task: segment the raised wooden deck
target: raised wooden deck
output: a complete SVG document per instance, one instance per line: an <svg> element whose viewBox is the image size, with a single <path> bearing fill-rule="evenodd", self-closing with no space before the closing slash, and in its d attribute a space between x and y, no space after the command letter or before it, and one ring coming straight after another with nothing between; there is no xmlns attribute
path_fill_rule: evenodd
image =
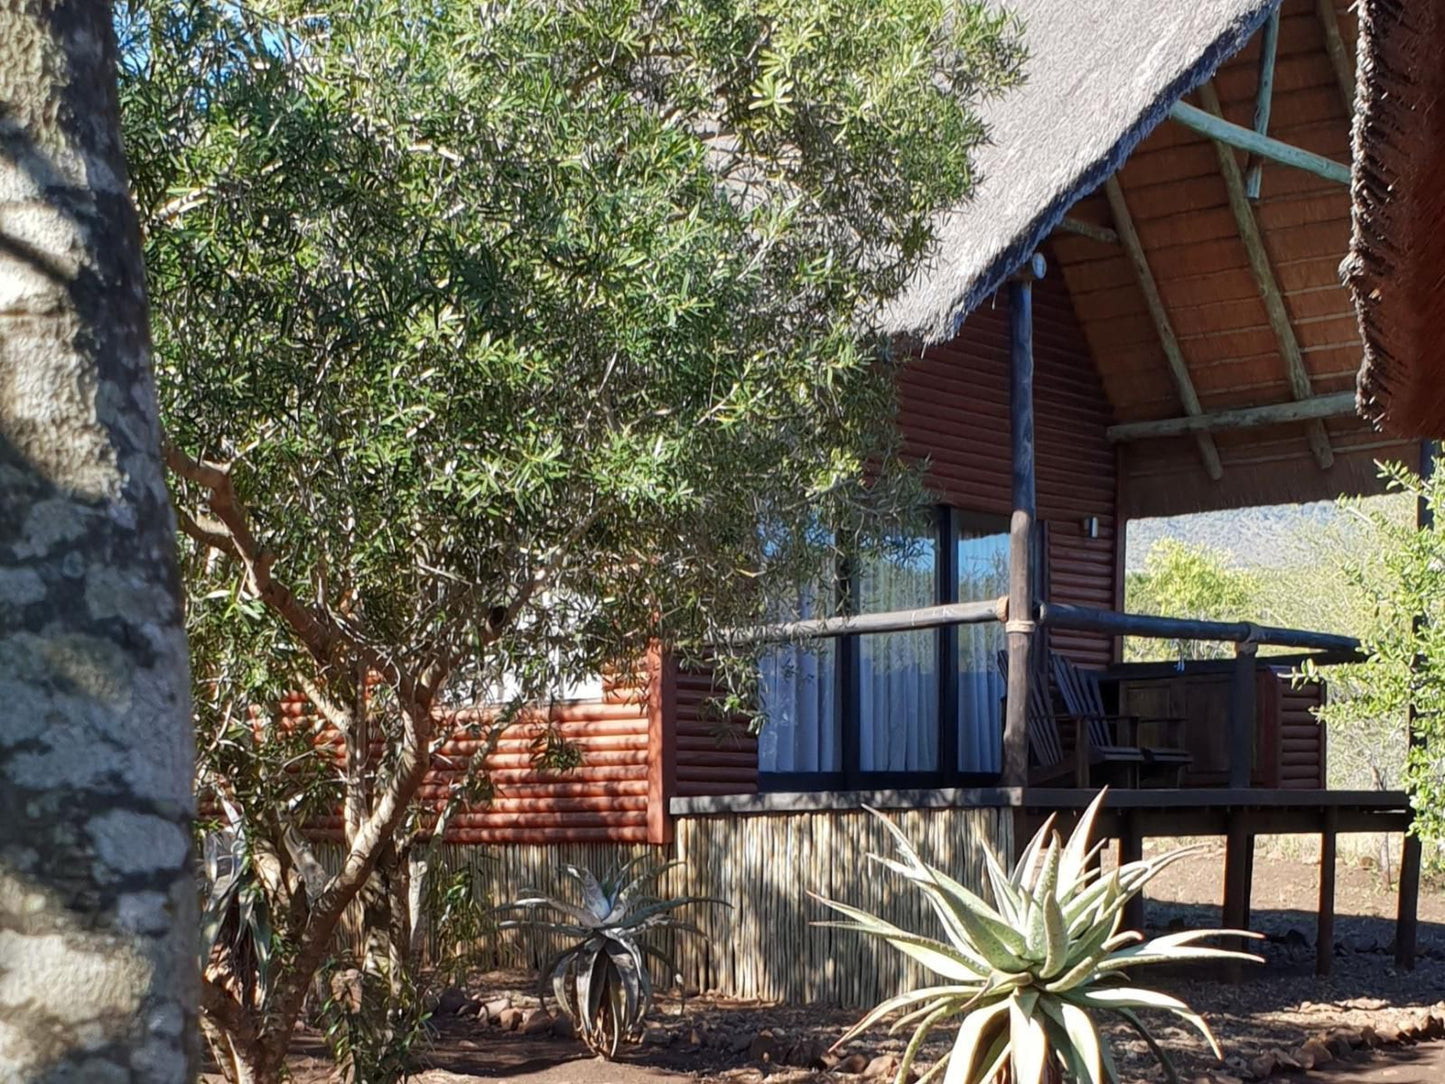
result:
<svg viewBox="0 0 1445 1084"><path fill-rule="evenodd" d="M1319 834L1322 844L1317 918L1316 971L1328 975L1333 962L1336 837L1341 833L1408 832L1413 814L1404 791L1249 788L1184 788L1180 789L1113 789L1099 818L1099 832L1118 841L1120 862L1137 860L1148 837L1218 835L1226 838L1223 926L1248 929L1254 836L1272 834ZM1047 816L1075 817L1098 795L1095 789L989 787L922 790L787 792L673 798L669 812L678 817L717 815L772 815L870 808L885 810L968 808L1006 808L1014 810L1015 841L1025 840ZM1400 967L1412 968L1415 960L1420 852L1417 841L1407 835L1401 857L1395 957ZM1142 925L1142 900L1135 900L1124 922L1135 929Z"/></svg>

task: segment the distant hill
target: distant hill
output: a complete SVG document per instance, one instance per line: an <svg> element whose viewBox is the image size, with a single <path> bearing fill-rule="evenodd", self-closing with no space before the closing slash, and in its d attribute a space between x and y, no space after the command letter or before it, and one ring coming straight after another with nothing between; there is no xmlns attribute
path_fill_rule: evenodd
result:
<svg viewBox="0 0 1445 1084"><path fill-rule="evenodd" d="M1306 504L1273 506L1130 521L1127 528L1126 569L1131 572L1142 569L1150 545L1166 537L1197 546L1205 546L1228 553L1239 568L1251 569L1296 567L1311 560L1310 534L1345 527L1351 517L1334 502L1316 502ZM1409 515L1409 501L1400 494L1366 499L1366 507L1388 508L1392 514Z"/></svg>

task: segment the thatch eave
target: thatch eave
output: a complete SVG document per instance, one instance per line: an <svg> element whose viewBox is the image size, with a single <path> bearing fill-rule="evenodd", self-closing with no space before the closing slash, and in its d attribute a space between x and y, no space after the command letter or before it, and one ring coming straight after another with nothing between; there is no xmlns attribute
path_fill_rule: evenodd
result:
<svg viewBox="0 0 1445 1084"><path fill-rule="evenodd" d="M1360 30L1356 106L1353 131L1352 230L1350 253L1341 270L1357 311L1364 352L1358 383L1359 411L1387 433L1399 436L1439 438L1445 433L1445 228L1445 0L1359 0Z"/></svg>
<svg viewBox="0 0 1445 1084"><path fill-rule="evenodd" d="M1018 0L1008 6L1023 18L1030 55L1025 84L985 109L990 143L979 152L976 165L980 180L970 201L940 221L938 255L884 314L883 329L894 338L928 344L950 339L966 315L988 298L1055 228L1071 206L1110 176L1178 101L1244 45L1274 5L1266 0L1199 0L1185 8L1164 8L1146 0Z"/></svg>

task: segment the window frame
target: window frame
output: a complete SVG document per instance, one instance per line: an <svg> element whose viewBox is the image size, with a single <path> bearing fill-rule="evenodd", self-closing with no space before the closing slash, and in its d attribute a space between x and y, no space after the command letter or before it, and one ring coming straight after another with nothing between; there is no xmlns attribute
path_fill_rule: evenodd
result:
<svg viewBox="0 0 1445 1084"><path fill-rule="evenodd" d="M813 772L758 772L758 788L765 792L808 791L844 791L992 786L1001 778L997 772L964 772L958 768L958 626L936 628L934 646L938 686L937 738L938 768L924 771L863 771L860 766L861 634L851 633L838 639L834 681L842 770ZM942 605L958 602L958 530L966 525L995 534L1008 532L1008 518L939 504L934 507L936 560L935 603ZM837 578L839 613L853 613L858 579L848 561L840 562ZM1041 522L1035 528L1040 598L1044 597L1045 535Z"/></svg>

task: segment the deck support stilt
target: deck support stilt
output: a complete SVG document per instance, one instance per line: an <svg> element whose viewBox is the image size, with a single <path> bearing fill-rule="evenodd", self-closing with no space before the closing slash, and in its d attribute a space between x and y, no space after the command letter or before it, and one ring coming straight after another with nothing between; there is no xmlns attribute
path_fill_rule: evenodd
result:
<svg viewBox="0 0 1445 1084"><path fill-rule="evenodd" d="M1328 807L1324 812L1320 856L1316 946L1316 975L1326 978L1332 973L1335 937L1335 897L1338 809Z"/></svg>
<svg viewBox="0 0 1445 1084"><path fill-rule="evenodd" d="M1416 958L1419 884L1421 864L1421 846L1418 836L1407 831L1403 843L1399 875L1395 951L1396 966L1403 970L1413 970Z"/></svg>
<svg viewBox="0 0 1445 1084"><path fill-rule="evenodd" d="M1028 768L1027 707L1029 700L1029 682L1033 680L1035 532L1036 512L1035 431L1033 391L1034 360L1033 355L1032 282L1044 275L1045 263L1042 256L1035 253L1013 277L1008 288L1011 333L1010 429L1011 433L1013 508L1010 529L1009 601L1006 625L1009 664L1002 757L1002 779L1004 786L1024 786Z"/></svg>
<svg viewBox="0 0 1445 1084"><path fill-rule="evenodd" d="M1138 814L1132 812L1126 812L1121 816L1118 846L1118 866L1142 860L1143 840ZM1142 893L1132 898L1125 906L1123 918L1123 929L1143 931L1145 916L1145 903Z"/></svg>
<svg viewBox="0 0 1445 1084"><path fill-rule="evenodd" d="M1242 789L1250 787L1254 760L1256 691L1255 684L1255 666L1257 645L1251 642L1242 642L1235 645L1235 664L1231 694L1229 725L1229 787Z"/></svg>
<svg viewBox="0 0 1445 1084"><path fill-rule="evenodd" d="M1252 870L1253 837L1247 831L1243 816L1237 810L1228 813L1226 841L1224 889L1222 927L1229 929L1247 929L1249 918L1249 886ZM1239 982L1242 973L1241 960L1228 960L1224 965L1228 982ZM1249 946L1239 943L1241 939L1229 938L1229 947L1245 951Z"/></svg>

